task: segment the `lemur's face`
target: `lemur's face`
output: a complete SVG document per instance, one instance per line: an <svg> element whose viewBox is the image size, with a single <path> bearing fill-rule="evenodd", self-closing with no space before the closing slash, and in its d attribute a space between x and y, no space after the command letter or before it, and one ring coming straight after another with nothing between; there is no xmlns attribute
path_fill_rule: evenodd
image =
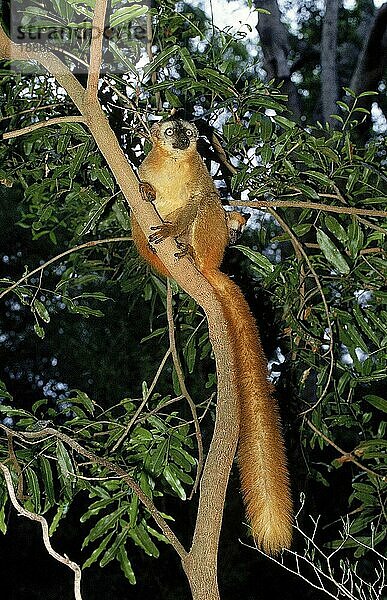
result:
<svg viewBox="0 0 387 600"><path fill-rule="evenodd" d="M151 130L152 138L154 142L163 147L174 154L178 154L182 151L186 151L189 149L195 149L197 140L199 135L196 126L186 121L178 119L174 119L155 124Z"/></svg>

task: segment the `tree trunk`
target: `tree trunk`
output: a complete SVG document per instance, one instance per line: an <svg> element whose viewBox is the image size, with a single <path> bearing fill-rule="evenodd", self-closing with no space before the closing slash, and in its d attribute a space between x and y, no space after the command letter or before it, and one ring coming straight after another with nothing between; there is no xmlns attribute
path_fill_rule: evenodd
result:
<svg viewBox="0 0 387 600"><path fill-rule="evenodd" d="M254 0L254 5L257 9L261 8L269 11L271 14L263 14L259 13L257 27L264 57L264 66L269 80L274 79L278 82L283 81L282 91L288 95L288 105L295 118L299 119L301 113L299 97L296 87L291 80L291 72L289 62L290 47L287 30L280 19L281 15L276 0Z"/></svg>
<svg viewBox="0 0 387 600"><path fill-rule="evenodd" d="M376 14L373 22L366 39L350 84L351 89L358 94L364 91L372 90L376 91L379 83L382 78L387 61L387 4L383 4L379 9ZM372 101L372 97L365 97L362 106L368 103L368 108Z"/></svg>
<svg viewBox="0 0 387 600"><path fill-rule="evenodd" d="M339 0L326 0L325 7L325 13L322 30L321 49L321 77L322 105L323 121L328 123L332 126L337 126L337 121L329 116L335 114L337 110L336 103L338 99L337 55L337 40L338 18L338 12Z"/></svg>
<svg viewBox="0 0 387 600"><path fill-rule="evenodd" d="M364 44L359 56L349 87L358 95L366 91L378 91L378 84L383 78L387 62L387 4L384 4L376 13L367 32L364 36ZM363 122L359 124L356 130L360 139L364 142L369 138L369 131L372 123L370 114ZM357 100L357 107L371 111L372 105L377 99L377 95L367 95ZM353 117L359 120L363 119L364 115L355 112ZM347 100L348 104L353 104L353 97Z"/></svg>

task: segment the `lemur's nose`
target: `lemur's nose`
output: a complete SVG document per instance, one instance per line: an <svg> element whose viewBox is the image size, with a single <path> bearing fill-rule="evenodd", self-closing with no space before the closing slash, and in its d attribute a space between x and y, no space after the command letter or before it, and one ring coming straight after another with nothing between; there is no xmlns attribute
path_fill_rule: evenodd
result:
<svg viewBox="0 0 387 600"><path fill-rule="evenodd" d="M176 141L173 145L173 148L181 149L183 150L188 148L190 144L190 142L189 138L185 135L180 135Z"/></svg>

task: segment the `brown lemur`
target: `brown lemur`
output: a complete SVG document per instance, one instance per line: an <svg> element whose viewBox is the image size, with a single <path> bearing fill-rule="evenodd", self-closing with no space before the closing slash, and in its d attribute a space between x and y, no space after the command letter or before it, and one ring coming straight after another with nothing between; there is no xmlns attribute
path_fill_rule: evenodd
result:
<svg viewBox="0 0 387 600"><path fill-rule="evenodd" d="M219 268L230 237L227 214L223 208L212 178L196 148L198 130L193 124L177 119L154 124L151 130L153 147L139 168L140 186L144 198L151 200L164 223L155 229L148 240L132 216L132 235L139 252L158 272L169 278L170 274L156 254L155 246L165 238L172 237L176 240L180 255L189 254L197 268L210 283L219 301L232 333L234 358L237 369L234 379L240 401L240 430L238 446L238 462L242 490L247 514L255 541L266 553L273 554L290 545L292 536L292 506L285 452L277 403L273 395L273 388L268 379L267 362L262 349L256 324L241 290Z"/></svg>

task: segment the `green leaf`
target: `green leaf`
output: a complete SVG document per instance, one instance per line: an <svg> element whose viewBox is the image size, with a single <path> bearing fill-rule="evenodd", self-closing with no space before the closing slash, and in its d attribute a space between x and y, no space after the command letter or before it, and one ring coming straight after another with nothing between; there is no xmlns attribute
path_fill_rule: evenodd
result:
<svg viewBox="0 0 387 600"><path fill-rule="evenodd" d="M94 413L95 407L93 402L86 393L79 390L76 390L76 395L75 397L71 397L70 400L73 403L78 403L82 405L89 413L93 415Z"/></svg>
<svg viewBox="0 0 387 600"><path fill-rule="evenodd" d="M348 233L348 237L349 243L348 245L351 257L355 258L360 250L364 244L364 236L362 231L358 223L354 219L349 226Z"/></svg>
<svg viewBox="0 0 387 600"><path fill-rule="evenodd" d="M166 480L173 490L181 500L186 500L186 494L184 489L180 481L171 470L168 464L164 469L163 474Z"/></svg>
<svg viewBox="0 0 387 600"><path fill-rule="evenodd" d="M49 508L55 504L55 498L53 476L50 461L46 457L42 456L39 459L39 463L46 499L44 510L45 511Z"/></svg>
<svg viewBox="0 0 387 600"><path fill-rule="evenodd" d="M378 396L374 395L367 395L363 397L366 401L379 410L383 411L383 412L387 413L387 400Z"/></svg>
<svg viewBox="0 0 387 600"><path fill-rule="evenodd" d="M350 272L350 268L341 254L337 248L326 234L321 229L317 229L317 241L322 251L326 258L339 272L343 274L347 274Z"/></svg>
<svg viewBox="0 0 387 600"><path fill-rule="evenodd" d="M274 270L274 265L264 256L259 252L252 250L248 247L239 245L236 245L232 247L239 250L244 254L256 265L263 271L266 273L272 273Z"/></svg>
<svg viewBox="0 0 387 600"><path fill-rule="evenodd" d="M49 529L49 535L52 536L56 529L61 519L67 514L68 508L68 504L69 503L65 502L59 505L56 513Z"/></svg>
<svg viewBox="0 0 387 600"><path fill-rule="evenodd" d="M336 101L336 104L341 107L344 111L349 112L349 108L348 105L341 101Z"/></svg>
<svg viewBox="0 0 387 600"><path fill-rule="evenodd" d="M264 142L269 141L272 135L273 129L273 125L272 121L269 116L264 115L260 115L260 129L261 137Z"/></svg>
<svg viewBox="0 0 387 600"><path fill-rule="evenodd" d="M348 234L342 226L337 220L336 218L328 214L324 218L325 224L328 229L340 242L344 244L348 239Z"/></svg>
<svg viewBox="0 0 387 600"><path fill-rule="evenodd" d="M84 569L90 567L93 563L97 561L99 557L106 548L108 544L113 536L115 532L113 531L112 531L104 538L100 545L96 548L88 559L84 563L82 568Z"/></svg>
<svg viewBox="0 0 387 600"><path fill-rule="evenodd" d="M157 70L161 66L165 64L171 57L179 51L180 47L177 45L173 45L166 48L156 56L154 60L153 60L148 64L144 67L144 76Z"/></svg>
<svg viewBox="0 0 387 600"><path fill-rule="evenodd" d="M273 153L271 148L269 144L265 144L260 150L260 154L263 164L267 165L267 164L271 162L273 158Z"/></svg>
<svg viewBox="0 0 387 600"><path fill-rule="evenodd" d="M64 485L64 490L67 501L72 498L73 484L73 476L71 475L73 471L73 465L70 457L68 452L63 443L59 440L57 440L56 453L58 460L58 467L61 478Z"/></svg>
<svg viewBox="0 0 387 600"><path fill-rule="evenodd" d="M359 94L359 98L367 96L373 96L378 95L378 92L369 90L370 91L365 91Z"/></svg>
<svg viewBox="0 0 387 600"><path fill-rule="evenodd" d="M279 124L286 129L293 129L296 125L296 123L282 116L276 115L272 118L276 121L275 122Z"/></svg>
<svg viewBox="0 0 387 600"><path fill-rule="evenodd" d="M43 328L39 325L36 322L34 325L34 330L37 335L42 339L45 337L45 332Z"/></svg>
<svg viewBox="0 0 387 600"><path fill-rule="evenodd" d="M114 192L114 188L115 186L114 181L110 173L107 168L103 167L104 168L94 168L93 171L102 185L112 192Z"/></svg>
<svg viewBox="0 0 387 600"><path fill-rule="evenodd" d="M363 317L362 311L358 304L355 304L353 308L353 312L358 325L364 334L365 333L369 339L373 341L376 346L379 346L380 342L379 336L376 333L372 327L371 327L366 319L366 315Z"/></svg>
<svg viewBox="0 0 387 600"><path fill-rule="evenodd" d="M129 558L128 558L126 550L124 546L121 546L117 553L117 558L120 564L120 566L125 576L132 585L136 585L136 580Z"/></svg>
<svg viewBox="0 0 387 600"><path fill-rule="evenodd" d="M128 535L128 529L124 528L116 537L111 547L107 550L99 563L101 567L105 567L110 561L114 559L117 553L119 548L124 544Z"/></svg>
<svg viewBox="0 0 387 600"><path fill-rule="evenodd" d="M184 349L183 353L186 360L187 366L189 373L193 373L195 365L196 359L196 355L197 351L196 346L196 338L193 336L191 336L187 344Z"/></svg>
<svg viewBox="0 0 387 600"><path fill-rule="evenodd" d="M112 513L109 514L100 519L96 524L91 530L88 535L85 539L82 545L82 549L87 546L90 541L94 541L106 533L110 528L115 527L122 515L128 511L128 505L129 504L125 503L122 505Z"/></svg>
<svg viewBox="0 0 387 600"><path fill-rule="evenodd" d="M131 528L135 526L137 519L139 511L138 509L139 503L139 499L137 495L133 492L132 491L131 499L128 510L129 520L129 527Z"/></svg>
<svg viewBox="0 0 387 600"><path fill-rule="evenodd" d="M124 7L114 10L110 17L110 27L114 28L124 23L127 23L147 13L149 8L145 5L133 4L128 7Z"/></svg>
<svg viewBox="0 0 387 600"><path fill-rule="evenodd" d="M113 40L109 40L109 47L113 54L127 69L137 80L139 77L139 72L134 65L125 54L118 46Z"/></svg>
<svg viewBox="0 0 387 600"><path fill-rule="evenodd" d="M71 165L69 171L69 175L70 179L74 179L74 177L79 173L80 169L83 164L85 159L88 154L90 144L88 140L80 146L77 151L73 159L72 160Z"/></svg>
<svg viewBox="0 0 387 600"><path fill-rule="evenodd" d="M325 187L327 186L331 188L334 184L329 177L322 173L317 171L305 171L304 174L305 175L309 178L316 181Z"/></svg>
<svg viewBox="0 0 387 600"><path fill-rule="evenodd" d="M79 231L79 236L82 236L90 232L91 230L99 220L105 209L110 200L110 197L103 198L98 198L92 210L90 211L88 220Z"/></svg>
<svg viewBox="0 0 387 600"><path fill-rule="evenodd" d="M164 440L157 445L156 449L150 452L145 462L145 468L151 471L155 476L159 476L163 470L167 458L168 440Z"/></svg>
<svg viewBox="0 0 387 600"><path fill-rule="evenodd" d="M310 186L302 183L297 183L294 187L296 188L294 189L301 191L305 196L316 200L320 200L320 197L316 190Z"/></svg>
<svg viewBox="0 0 387 600"><path fill-rule="evenodd" d="M0 510L0 529L1 533L6 534L7 530L7 524L5 520L5 505L3 505Z"/></svg>
<svg viewBox="0 0 387 600"><path fill-rule="evenodd" d="M36 299L33 302L32 306L32 310L37 312L39 316L45 323L49 323L50 321L50 316L46 308L43 303Z"/></svg>
<svg viewBox="0 0 387 600"><path fill-rule="evenodd" d="M41 510L39 481L37 476L35 472L32 468L28 467L25 470L26 479L28 488L28 492L31 497L33 504L34 510L36 514L40 514Z"/></svg>
<svg viewBox="0 0 387 600"><path fill-rule="evenodd" d="M184 70L191 76L196 79L197 73L195 63L192 58L189 51L186 47L181 47L179 50L183 65Z"/></svg>
<svg viewBox="0 0 387 600"><path fill-rule="evenodd" d="M130 220L129 213L126 207L124 200L119 196L115 202L114 201L113 207L113 211L116 216L117 220L121 226L124 231L130 230Z"/></svg>
<svg viewBox="0 0 387 600"><path fill-rule="evenodd" d="M135 543L137 545L143 549L147 555L155 557L159 557L159 551L150 537L144 525L141 522L138 526L128 532L129 537L131 537Z"/></svg>

